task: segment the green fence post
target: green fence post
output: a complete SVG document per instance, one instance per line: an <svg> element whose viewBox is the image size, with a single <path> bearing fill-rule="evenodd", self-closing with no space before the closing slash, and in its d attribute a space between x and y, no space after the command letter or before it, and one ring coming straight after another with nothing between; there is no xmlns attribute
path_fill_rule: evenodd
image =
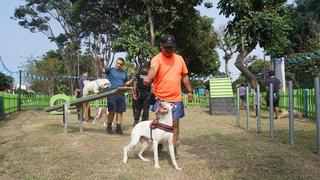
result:
<svg viewBox="0 0 320 180"><path fill-rule="evenodd" d="M305 89L303 91L303 116L306 117L308 116L308 91L309 90Z"/></svg>
<svg viewBox="0 0 320 180"><path fill-rule="evenodd" d="M20 89L18 95L18 111L21 111L22 109L22 102L21 97L22 99L21 95L22 96L21 92L22 88L22 76L21 78L22 74L21 75L22 71L20 69L19 71L19 85Z"/></svg>
<svg viewBox="0 0 320 180"><path fill-rule="evenodd" d="M5 115L4 102L4 97L0 96L0 120L4 120L5 119Z"/></svg>

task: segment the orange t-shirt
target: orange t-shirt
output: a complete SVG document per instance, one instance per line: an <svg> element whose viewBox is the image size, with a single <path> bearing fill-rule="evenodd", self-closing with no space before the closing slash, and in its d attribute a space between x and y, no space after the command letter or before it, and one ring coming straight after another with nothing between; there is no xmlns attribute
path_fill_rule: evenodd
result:
<svg viewBox="0 0 320 180"><path fill-rule="evenodd" d="M153 90L154 95L158 98L164 100L171 102L178 102L182 101L181 84L182 75L184 75L188 74L188 71L184 60L181 56L174 53L171 57L167 57L165 56L161 53L159 53L152 59L151 63L151 67L156 69L157 71L156 75L154 79Z"/></svg>

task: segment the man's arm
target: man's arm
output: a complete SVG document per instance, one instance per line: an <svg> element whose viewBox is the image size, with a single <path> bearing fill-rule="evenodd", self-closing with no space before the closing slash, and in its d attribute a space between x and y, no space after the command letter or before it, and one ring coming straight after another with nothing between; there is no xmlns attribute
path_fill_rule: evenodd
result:
<svg viewBox="0 0 320 180"><path fill-rule="evenodd" d="M145 84L151 84L152 81L156 75L157 71L158 70L154 67L151 67L149 71L148 72L147 78L146 76L143 81L144 81Z"/></svg>
<svg viewBox="0 0 320 180"><path fill-rule="evenodd" d="M105 75L106 72L104 67L103 66L99 66L99 68L100 72L98 73L104 73Z"/></svg>
<svg viewBox="0 0 320 180"><path fill-rule="evenodd" d="M193 100L192 93L192 89L190 80L188 75L186 74L187 75L182 75L182 81L187 91L188 99L188 101L192 101Z"/></svg>
<svg viewBox="0 0 320 180"><path fill-rule="evenodd" d="M137 85L134 79L133 84L132 88L133 86L132 91L133 99L136 100L137 100Z"/></svg>

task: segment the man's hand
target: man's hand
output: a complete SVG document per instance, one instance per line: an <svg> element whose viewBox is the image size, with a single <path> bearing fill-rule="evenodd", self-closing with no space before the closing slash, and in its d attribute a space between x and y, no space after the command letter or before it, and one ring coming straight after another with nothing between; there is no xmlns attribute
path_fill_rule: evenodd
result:
<svg viewBox="0 0 320 180"><path fill-rule="evenodd" d="M187 93L188 97L188 101L191 102L192 102L193 98L193 96L191 92L189 92Z"/></svg>
<svg viewBox="0 0 320 180"><path fill-rule="evenodd" d="M146 77L143 79L143 83L146 85L147 85L151 84L152 80L148 77Z"/></svg>
<svg viewBox="0 0 320 180"><path fill-rule="evenodd" d="M130 79L132 80L127 80L129 81L125 82L125 86L128 87L134 86L133 85L133 83L134 79Z"/></svg>
<svg viewBox="0 0 320 180"><path fill-rule="evenodd" d="M137 96L134 94L133 93L132 98L135 100L137 100Z"/></svg>

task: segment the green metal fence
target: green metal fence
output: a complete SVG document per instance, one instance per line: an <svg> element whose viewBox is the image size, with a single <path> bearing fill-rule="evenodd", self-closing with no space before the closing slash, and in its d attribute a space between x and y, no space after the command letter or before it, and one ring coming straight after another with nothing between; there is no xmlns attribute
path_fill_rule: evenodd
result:
<svg viewBox="0 0 320 180"><path fill-rule="evenodd" d="M204 95L194 94L193 96L193 100L192 102L188 102L188 97L187 95L183 95L183 101L185 106L192 107L208 107L209 103L209 97ZM99 99L95 101L90 102L90 106L93 107L105 107L107 106L107 102L105 97L104 99ZM132 105L132 95L130 94L126 94L126 103L127 107L131 107Z"/></svg>
<svg viewBox="0 0 320 180"><path fill-rule="evenodd" d="M49 107L50 98L49 96L43 95L22 95L21 102L22 111L23 110L34 109L39 108ZM0 92L0 96L3 97L3 109L5 114L7 114L18 111L18 96L17 94L13 94L2 92Z"/></svg>
<svg viewBox="0 0 320 180"><path fill-rule="evenodd" d="M298 89L293 91L294 103L294 111L302 114L306 117L315 117L315 95L313 89ZM50 107L50 97L45 95L22 95L22 110ZM1 104L0 110L7 114L13 112L18 111L18 95L11 94L3 92L0 92L0 96L3 101L3 108ZM188 97L185 95L183 95L183 99L185 106L190 107L209 107L209 96L194 94L192 102L188 102ZM280 92L280 100L279 104L281 109L289 109L289 100L287 92ZM105 98L90 102L91 107L107 107L107 102ZM262 109L267 109L266 103L264 98L266 93L264 91L260 96L261 101ZM132 107L132 96L129 92L126 95L126 102L128 107ZM252 91L249 95L249 102L252 107L254 102L253 94ZM75 99L75 97L71 95L70 99Z"/></svg>
<svg viewBox="0 0 320 180"><path fill-rule="evenodd" d="M294 112L299 113L306 117L310 117L314 118L315 116L315 100L314 89L297 89L293 91L294 107ZM279 104L280 108L284 110L288 110L289 108L289 101L288 92L280 92L280 99ZM267 109L266 101L265 100L266 92L262 92L260 95L261 103L261 108L263 109ZM249 95L249 100L250 106L253 106L254 102L253 93L252 90Z"/></svg>

